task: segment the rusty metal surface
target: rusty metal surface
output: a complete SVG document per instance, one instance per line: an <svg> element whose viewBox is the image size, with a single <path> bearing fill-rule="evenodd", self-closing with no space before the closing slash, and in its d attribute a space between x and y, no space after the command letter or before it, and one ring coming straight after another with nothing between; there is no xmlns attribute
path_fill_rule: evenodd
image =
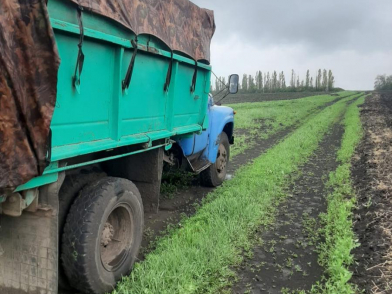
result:
<svg viewBox="0 0 392 294"><path fill-rule="evenodd" d="M0 152L0 195L11 190L43 172L46 165L45 161L50 125L56 98L57 74L59 59L53 34L47 13L46 0L0 0Z"/></svg>
<svg viewBox="0 0 392 294"><path fill-rule="evenodd" d="M81 6L86 9L110 18L120 23L131 30L136 34L149 34L157 37L167 44L173 50L183 52L190 56L196 60L210 60L210 43L215 31L215 24L213 11L200 8L193 3L187 0L69 0Z"/></svg>

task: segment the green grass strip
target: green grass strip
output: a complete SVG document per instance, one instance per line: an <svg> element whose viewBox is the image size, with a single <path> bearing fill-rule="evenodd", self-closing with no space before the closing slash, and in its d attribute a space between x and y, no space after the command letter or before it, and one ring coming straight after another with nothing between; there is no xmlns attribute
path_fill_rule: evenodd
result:
<svg viewBox="0 0 392 294"><path fill-rule="evenodd" d="M312 96L299 99L251 103L243 103L230 105L237 113L235 119L235 131L236 141L231 150L231 156L234 157L255 145L257 139L266 139L273 134L281 130L294 125L297 122L302 120L309 115L315 112L316 109L340 97L340 99L353 94L356 92L348 91L343 91L336 94L339 96L324 95Z"/></svg>
<svg viewBox="0 0 392 294"><path fill-rule="evenodd" d="M319 142L336 119L345 112L346 104L343 100L324 110L318 115L307 122L286 139L255 160L253 164L242 167L233 180L228 181L208 195L206 200L193 217L186 219L181 223L181 227L168 236L161 239L156 250L148 255L145 261L136 265L130 276L123 279L113 293L183 293L216 293L217 289L227 285L229 280L235 274L229 267L241 263L243 250L251 247L251 237L257 228L264 224L270 224L273 220L274 211L276 206L285 196L284 189L289 183L289 175L297 170L299 165L305 162L317 147Z"/></svg>
<svg viewBox="0 0 392 294"><path fill-rule="evenodd" d="M351 252L358 244L353 231L352 211L356 203L356 199L354 191L352 187L350 170L351 166L350 162L356 148L363 134L359 110L359 105L364 103L364 95L355 102L349 106L344 118L345 132L342 141L341 147L338 153L338 159L341 163L335 172L331 173L327 185L333 190L327 197L328 208L326 213L321 216L323 228L321 232L325 239L324 243L319 246L319 263L326 268L326 280L314 286L311 293L320 293L347 294L356 292L356 287L348 282L352 275L348 267L353 263L353 257Z"/></svg>

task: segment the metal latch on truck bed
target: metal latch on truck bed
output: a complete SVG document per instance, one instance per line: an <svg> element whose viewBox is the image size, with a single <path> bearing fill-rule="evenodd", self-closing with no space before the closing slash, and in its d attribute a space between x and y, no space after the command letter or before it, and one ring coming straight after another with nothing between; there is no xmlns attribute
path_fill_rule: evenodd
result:
<svg viewBox="0 0 392 294"><path fill-rule="evenodd" d="M169 65L168 70L164 87L164 90L166 93L169 89L169 85L170 87L172 72L173 64L174 54L172 50L171 52L171 57Z"/></svg>
<svg viewBox="0 0 392 294"><path fill-rule="evenodd" d="M131 40L131 43L134 49L132 57L126 74L125 78L122 83L122 88L123 90L127 90L129 87L131 81L136 57L138 50L137 37L135 40Z"/></svg>
<svg viewBox="0 0 392 294"><path fill-rule="evenodd" d="M194 74L192 80L191 88L190 89L191 93L194 93L196 88L197 77L198 69L198 64L196 60L195 61L195 69Z"/></svg>
<svg viewBox="0 0 392 294"><path fill-rule="evenodd" d="M73 84L78 93L80 93L80 78L82 73L84 61L84 54L82 48L83 46L84 36L83 17L82 12L83 8L79 5L77 12L78 10L78 20L80 32L80 34L78 46L78 54L75 71L73 79Z"/></svg>

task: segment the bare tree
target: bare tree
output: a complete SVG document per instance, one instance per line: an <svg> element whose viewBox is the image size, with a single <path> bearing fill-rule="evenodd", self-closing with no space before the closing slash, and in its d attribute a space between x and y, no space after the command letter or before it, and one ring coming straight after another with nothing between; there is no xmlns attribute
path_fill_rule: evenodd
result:
<svg viewBox="0 0 392 294"><path fill-rule="evenodd" d="M306 81L305 85L306 89L309 89L310 81L310 73L308 68L306 75Z"/></svg>
<svg viewBox="0 0 392 294"><path fill-rule="evenodd" d="M322 82L321 84L322 80L321 82L322 76L322 72L320 68L318 71L316 86L316 90L320 91L321 89L322 91Z"/></svg>
<svg viewBox="0 0 392 294"><path fill-rule="evenodd" d="M327 91L328 83L328 77L326 69L324 69L323 72L322 85L322 89L323 91Z"/></svg>
<svg viewBox="0 0 392 294"><path fill-rule="evenodd" d="M326 90L331 91L333 91L334 87L334 78L333 74L331 70L329 70L328 75L328 89Z"/></svg>
<svg viewBox="0 0 392 294"><path fill-rule="evenodd" d="M256 87L258 91L261 91L263 88L263 75L261 71L258 71L256 74Z"/></svg>
<svg viewBox="0 0 392 294"><path fill-rule="evenodd" d="M272 92L275 92L277 88L277 74L275 70L272 75L272 79L271 88Z"/></svg>
<svg viewBox="0 0 392 294"><path fill-rule="evenodd" d="M265 92L271 92L271 85L270 74L268 71L267 74L266 79L264 84Z"/></svg>
<svg viewBox="0 0 392 294"><path fill-rule="evenodd" d="M290 87L293 89L295 89L295 73L293 68L292 70L290 83Z"/></svg>
<svg viewBox="0 0 392 294"><path fill-rule="evenodd" d="M255 92L256 88L255 81L252 75L249 75L248 80L248 91L251 92Z"/></svg>
<svg viewBox="0 0 392 294"><path fill-rule="evenodd" d="M248 78L247 74L244 74L242 80L242 90L245 92L249 91L248 90Z"/></svg>
<svg viewBox="0 0 392 294"><path fill-rule="evenodd" d="M279 81L280 79L279 85L280 83L280 89L285 90L286 88L286 82L284 72L282 71L279 76Z"/></svg>

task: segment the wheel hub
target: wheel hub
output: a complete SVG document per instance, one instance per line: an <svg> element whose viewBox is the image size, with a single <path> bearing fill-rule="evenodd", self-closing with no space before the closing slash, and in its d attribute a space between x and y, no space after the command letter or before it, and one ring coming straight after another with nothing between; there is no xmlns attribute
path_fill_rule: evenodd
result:
<svg viewBox="0 0 392 294"><path fill-rule="evenodd" d="M227 153L226 149L223 144L220 144L218 151L216 165L217 171L219 176L222 177L223 177L226 171L227 159Z"/></svg>
<svg viewBox="0 0 392 294"><path fill-rule="evenodd" d="M119 204L115 209L113 209L106 221L101 233L100 244L100 254L102 265L109 271L114 271L122 265L128 254L129 249L132 245L132 223L130 209L128 206Z"/></svg>

